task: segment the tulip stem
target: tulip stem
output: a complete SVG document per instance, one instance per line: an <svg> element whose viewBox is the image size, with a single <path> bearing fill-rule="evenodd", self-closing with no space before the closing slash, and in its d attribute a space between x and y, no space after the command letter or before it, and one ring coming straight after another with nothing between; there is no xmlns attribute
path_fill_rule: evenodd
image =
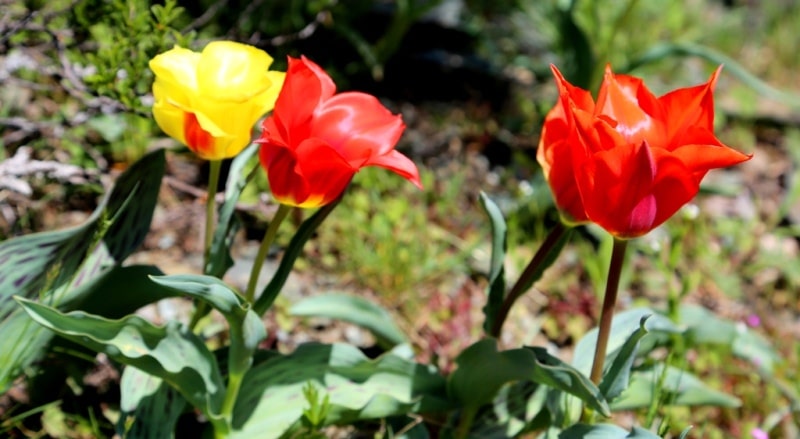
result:
<svg viewBox="0 0 800 439"><path fill-rule="evenodd" d="M533 282L539 278L544 270L554 258L562 247L563 241L567 234L572 229L559 221L556 226L552 229L516 282L512 287L506 296L495 318L489 335L496 338L499 338L504 323L507 318L511 308L516 301L528 290Z"/></svg>
<svg viewBox="0 0 800 439"><path fill-rule="evenodd" d="M209 175L208 192L206 206L206 222L205 229L204 252L204 267L207 266L211 256L211 248L213 237L215 221L216 201L216 194L218 187L221 165L221 160L211 160L209 163Z"/></svg>
<svg viewBox="0 0 800 439"><path fill-rule="evenodd" d="M617 296L620 278L627 246L627 240L623 240L614 238L614 242L604 298L601 313L595 352L591 371L590 378L593 383L598 385L601 381L611 327Z"/></svg>
<svg viewBox="0 0 800 439"><path fill-rule="evenodd" d="M280 204L272 220L269 224L253 264L245 296L246 300L251 303L255 300L255 291L261 269L270 247L276 236L279 227L281 223L287 215L291 208L289 205Z"/></svg>
<svg viewBox="0 0 800 439"><path fill-rule="evenodd" d="M209 160L209 180L207 190L205 227L203 267L204 272L208 268L211 255L211 248L215 226L216 194L218 187L219 178L221 166L221 160ZM207 314L208 306L205 301L197 301L195 308L188 326L190 330L194 330L202 317Z"/></svg>

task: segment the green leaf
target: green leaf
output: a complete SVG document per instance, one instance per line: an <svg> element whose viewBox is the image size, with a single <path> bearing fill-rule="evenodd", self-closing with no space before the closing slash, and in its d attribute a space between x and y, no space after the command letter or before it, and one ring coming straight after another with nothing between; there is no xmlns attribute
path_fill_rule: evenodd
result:
<svg viewBox="0 0 800 439"><path fill-rule="evenodd" d="M342 344L327 345L314 343L302 345L290 355L278 355L252 368L247 374L234 410L232 438L278 438L300 426L300 421L308 404L303 395L303 388L309 381L317 386L321 397L328 396L330 409L325 418L326 424L344 424L366 419L377 419L414 412L430 412L447 410L451 407L446 400L444 379L431 367L418 364L389 352L374 360L369 359L355 347Z"/></svg>
<svg viewBox="0 0 800 439"><path fill-rule="evenodd" d="M660 436L647 430L634 426L631 432L612 424L595 424L591 425L583 424L576 424L565 430L559 434L558 439L660 439Z"/></svg>
<svg viewBox="0 0 800 439"><path fill-rule="evenodd" d="M127 439L170 439L175 437L175 429L178 419L183 412L186 401L176 390L161 379L146 373L132 366L124 368L120 382L120 408L121 414L117 427L117 434Z"/></svg>
<svg viewBox="0 0 800 439"><path fill-rule="evenodd" d="M134 312L145 305L157 302L162 299L175 296L174 292L151 281L149 276L164 275L160 269L151 265L131 265L127 266L115 266L91 285L86 287L86 291L80 294L82 300L75 306L82 311L111 319L118 319Z"/></svg>
<svg viewBox="0 0 800 439"><path fill-rule="evenodd" d="M290 241L284 252L277 270L256 301L253 308L258 315L262 315L269 309L280 292L288 277L296 260L299 256L305 243L313 234L316 229L340 202L341 197L335 201L322 207L313 215L304 221Z"/></svg>
<svg viewBox="0 0 800 439"><path fill-rule="evenodd" d="M648 332L644 325L650 316L645 316L641 318L639 327L625 342L621 348L608 369L603 376L599 386L602 393L607 400L611 401L619 395L628 385L630 376L630 372L635 358L639 342Z"/></svg>
<svg viewBox="0 0 800 439"><path fill-rule="evenodd" d="M245 166L258 150L258 145L254 144L245 149L233 159L231 163L225 188L226 188L224 201L219 207L218 218L211 246L210 257L204 272L214 277L221 278L233 264L233 260L229 252L240 224L234 214L236 204L239 200L244 189L249 180L244 172Z"/></svg>
<svg viewBox="0 0 800 439"><path fill-rule="evenodd" d="M163 379L177 390L196 408L213 421L219 412L224 394L223 381L214 358L200 339L177 322L169 322L165 327L158 327L137 316L129 316L120 320L111 320L78 311L65 314L53 308L22 298L17 298L18 302L35 321L69 340L95 351L104 353L117 362L138 368L147 373Z"/></svg>
<svg viewBox="0 0 800 439"><path fill-rule="evenodd" d="M489 403L505 384L516 381L533 381L571 394L586 402L588 406L606 416L610 415L609 408L599 389L580 372L538 347L514 349L500 352L494 339L484 339L475 343L463 351L456 360L457 368L448 378L448 394L464 407L477 407Z"/></svg>
<svg viewBox="0 0 800 439"><path fill-rule="evenodd" d="M84 224L74 228L57 231L37 233L7 240L0 244L0 334L14 334L14 338L4 337L0 342L0 393L4 392L22 368L34 362L42 353L52 334L32 322L12 300L13 295L34 299L65 309L75 308L92 290L91 285L107 274L111 267L123 261L143 240L149 228L165 166L164 151L158 150L144 156L119 177L113 189Z"/></svg>
<svg viewBox="0 0 800 439"><path fill-rule="evenodd" d="M742 323L723 319L712 312L700 306L687 304L681 307L680 314L681 323L687 327L686 338L694 345L717 344L729 347L734 355L747 360L765 372L771 372L775 364L780 361L780 357L770 344L768 340Z"/></svg>
<svg viewBox="0 0 800 439"><path fill-rule="evenodd" d="M507 243L507 226L501 210L485 193L481 192L480 197L481 204L490 219L492 239L491 259L489 273L488 298L483 310L485 318L483 327L485 332L489 333L494 325L506 294L505 272L504 265Z"/></svg>
<svg viewBox="0 0 800 439"><path fill-rule="evenodd" d="M408 339L395 323L393 317L388 311L376 304L361 297L342 294L327 294L309 297L298 302L291 307L289 311L291 315L308 317L313 316L332 318L344 321L358 325L368 330L374 334L379 345L385 349L390 349L398 344L408 343Z"/></svg>
<svg viewBox="0 0 800 439"><path fill-rule="evenodd" d="M662 364L647 369L634 371L631 375L630 386L611 404L612 410L631 410L650 406L656 387L661 386L660 393L665 396L665 404L679 406L699 406L703 405L735 408L741 405L740 399L711 388L694 375L688 372L672 367L666 368L666 375L661 377L665 370Z"/></svg>
<svg viewBox="0 0 800 439"><path fill-rule="evenodd" d="M230 330L229 372L240 374L251 367L253 355L259 344L266 336L266 329L260 318L250 308L250 304L221 280L211 276L190 274L186 275L158 276L150 278L156 283L172 290L207 302L222 314L228 322Z"/></svg>
<svg viewBox="0 0 800 439"><path fill-rule="evenodd" d="M618 313L614 316L608 343L606 356L607 362L615 357L631 335L640 328L642 318L649 316L646 323L646 329L650 332L680 333L681 331L670 319L648 308L635 308ZM586 375L590 373L597 337L598 330L595 328L590 331L577 343L572 364L577 369Z"/></svg>

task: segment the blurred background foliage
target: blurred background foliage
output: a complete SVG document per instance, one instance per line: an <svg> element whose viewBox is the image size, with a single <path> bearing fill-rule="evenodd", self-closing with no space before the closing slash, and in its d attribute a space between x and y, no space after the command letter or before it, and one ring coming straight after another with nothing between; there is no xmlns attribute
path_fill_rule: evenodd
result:
<svg viewBox="0 0 800 439"><path fill-rule="evenodd" d="M596 92L605 65L642 77L656 93L704 82L719 63L726 67L717 87L718 124L722 141L756 157L734 170L712 173L699 199L664 227L635 242L625 282L628 303L644 302L666 307L672 303L692 301L741 323L749 316L762 316L760 330L771 338L785 358L772 375L764 375L716 349L685 352L686 361L702 378L743 398L742 407L691 411L659 405L656 414L674 435L693 423L700 437L747 437L754 426L772 430L776 437L794 437L799 427L800 283L800 184L794 171L800 163L800 35L800 3L790 0L686 0L597 2L573 0L215 0L150 2L143 0L0 0L0 159L15 157L25 146L33 149L33 159L55 165L76 165L85 171L67 178L55 172L0 172L0 238L73 224L93 209L109 178L152 148L171 147L169 195L145 251L163 250L173 257L195 253L197 239L190 233L169 231L184 223L187 231L199 227L192 214L205 183L203 165L159 131L150 115L152 74L146 66L150 58L176 44L199 50L209 41L223 38L245 42L267 50L283 69L286 55L306 55L331 71L340 89L373 92L404 117L408 129L399 147L421 165L425 190L420 193L393 176L367 170L356 177L344 202L317 234L299 271L311 275L327 273L336 287L368 292L404 318L408 327L419 331L418 344L432 356L447 359L475 326L464 307L480 310L487 258L488 225L476 201L480 189L490 193L509 217L510 275L521 270L557 216L534 155L541 121L557 97L548 66L555 63L570 81ZM566 351L592 324L607 265L608 240L593 228L581 229L560 259L516 312L510 343L546 344ZM240 213L248 222L248 237L256 239L271 211L264 204L265 177L243 199ZM68 421L100 437L103 426L92 426L84 407L72 407ZM30 185L29 193L7 182L12 180ZM16 424L1 423L0 434Z"/></svg>

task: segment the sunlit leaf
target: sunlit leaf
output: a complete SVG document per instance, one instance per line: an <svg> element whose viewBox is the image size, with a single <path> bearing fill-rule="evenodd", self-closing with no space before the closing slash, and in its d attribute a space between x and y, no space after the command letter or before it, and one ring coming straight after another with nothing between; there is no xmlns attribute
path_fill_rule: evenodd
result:
<svg viewBox="0 0 800 439"><path fill-rule="evenodd" d="M504 300L506 293L505 273L504 264L507 242L507 226L501 210L483 191L480 195L480 202L490 220L491 228L491 259L488 277L489 281L487 299L486 304L483 309L484 317L484 331L489 333L495 324L495 320Z"/></svg>
<svg viewBox="0 0 800 439"><path fill-rule="evenodd" d="M116 264L120 263L141 244L149 228L165 166L164 150L157 150L145 156L120 175L113 188L86 222L79 227L57 231L36 233L0 242L0 333L14 336L0 339L0 392L4 391L23 368L37 359L52 335L32 322L11 298L15 295L67 309L73 309L93 291L92 287ZM121 288L104 292L112 296Z"/></svg>
<svg viewBox="0 0 800 439"><path fill-rule="evenodd" d="M22 298L17 298L20 304L36 322L64 337L91 350L104 353L117 362L136 367L147 373L163 379L181 393L184 398L210 418L217 418L224 393L223 381L215 360L201 339L177 322L171 322L161 328L137 316L129 316L120 320L111 320L78 311L65 314L53 308Z"/></svg>
<svg viewBox="0 0 800 439"><path fill-rule="evenodd" d="M308 344L300 346L293 354L276 356L252 368L246 376L234 412L232 438L277 438L297 427L308 403L302 396L302 388L310 382L318 386L322 397L329 396L330 410L325 419L326 424L350 423L363 419L375 419L404 414L410 411L423 412L441 411L450 408L446 400L444 379L431 367L418 364L389 352L374 360L369 359L355 347L342 344Z"/></svg>
<svg viewBox="0 0 800 439"><path fill-rule="evenodd" d="M355 324L368 330L374 334L379 345L387 349L403 343L408 343L408 339L396 324L391 314L386 310L373 302L361 297L342 294L326 294L311 296L300 301L293 305L289 311L291 315L308 317L312 316L332 318Z"/></svg>
<svg viewBox="0 0 800 439"><path fill-rule="evenodd" d="M576 424L565 430L559 434L558 439L660 439L660 436L647 430L635 426L630 432L620 427L610 424L595 424L591 425L583 424Z"/></svg>
<svg viewBox="0 0 800 439"><path fill-rule="evenodd" d="M120 407L121 415L117 427L117 434L127 439L172 439L175 435L175 429L178 419L183 412L186 401L176 390L161 379L146 373L132 366L124 368L120 382Z"/></svg>
<svg viewBox="0 0 800 439"><path fill-rule="evenodd" d="M741 405L740 399L711 388L693 374L673 367L667 367L665 376L661 376L665 371L663 364L648 369L633 371L629 386L618 398L611 403L612 410L628 410L649 407L658 387L666 405L688 406L715 406L736 408Z"/></svg>
<svg viewBox="0 0 800 439"><path fill-rule="evenodd" d="M593 409L607 416L610 414L608 406L600 391L588 378L572 367L547 353L544 349L535 347L498 351L496 339L483 339L466 348L456 359L457 368L448 379L448 392L454 400L467 407L477 407L489 403L504 385L511 382L527 380L566 392L577 397Z"/></svg>
<svg viewBox="0 0 800 439"><path fill-rule="evenodd" d="M599 388L607 400L611 401L619 395L628 386L630 374L640 341L647 333L645 323L650 316L646 316L641 318L639 328L631 334L622 346L607 370L604 374L600 383Z"/></svg>

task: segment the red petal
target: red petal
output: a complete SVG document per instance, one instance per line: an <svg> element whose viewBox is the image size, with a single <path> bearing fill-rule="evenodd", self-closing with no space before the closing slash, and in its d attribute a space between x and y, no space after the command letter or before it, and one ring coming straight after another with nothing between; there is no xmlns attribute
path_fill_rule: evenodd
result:
<svg viewBox="0 0 800 439"><path fill-rule="evenodd" d="M643 84L641 79L623 75L614 75L608 65L597 99L596 115L603 115L617 122L615 128L630 144L639 144L645 141L658 146L666 142L662 125L645 110L640 103L640 95L648 110L655 113L660 113L655 99Z"/></svg>
<svg viewBox="0 0 800 439"><path fill-rule="evenodd" d="M350 92L336 95L323 103L317 110L312 136L323 138L332 146L338 150L353 166L360 167L371 157L385 154L392 150L403 133L405 127L399 115L394 115L387 109L373 96L364 93Z"/></svg>
<svg viewBox="0 0 800 439"><path fill-rule="evenodd" d="M418 170L414 162L404 155L397 151L393 150L387 154L371 158L365 165L372 165L384 168L394 172L406 179L422 190L422 185L420 179Z"/></svg>
<svg viewBox="0 0 800 439"><path fill-rule="evenodd" d="M550 67L556 80L560 95L563 98L567 98L573 102L578 108L591 113L594 112L595 106L594 100L589 92L583 89L574 86L567 81L556 67L551 64ZM569 108L568 104L564 102L565 108Z"/></svg>
<svg viewBox="0 0 800 439"><path fill-rule="evenodd" d="M713 95L713 88L722 69L721 65L712 75L707 83L692 87L677 89L659 98L666 115L667 136L672 146L677 147L680 143L675 143L674 139L681 136L683 132L692 127L699 127L713 133L714 108Z"/></svg>
<svg viewBox="0 0 800 439"><path fill-rule="evenodd" d="M643 235L664 222L697 193L698 186L689 170L678 160L662 150L649 148L645 143L633 148L619 148L595 154L584 172L579 173L579 187L589 218L619 238L630 238Z"/></svg>
<svg viewBox="0 0 800 439"><path fill-rule="evenodd" d="M298 144L309 136L310 128L310 121L315 110L323 101L335 93L335 86L331 78L316 64L304 57L300 59L288 57L288 67L284 83L275 105L272 116L276 118L276 125L282 136L289 145Z"/></svg>
<svg viewBox="0 0 800 439"><path fill-rule="evenodd" d="M297 158L297 172L304 177L307 184L309 193L307 198L297 205L304 207L315 207L330 203L340 196L349 183L356 171L335 149L320 139L312 138L300 144L296 150Z"/></svg>

